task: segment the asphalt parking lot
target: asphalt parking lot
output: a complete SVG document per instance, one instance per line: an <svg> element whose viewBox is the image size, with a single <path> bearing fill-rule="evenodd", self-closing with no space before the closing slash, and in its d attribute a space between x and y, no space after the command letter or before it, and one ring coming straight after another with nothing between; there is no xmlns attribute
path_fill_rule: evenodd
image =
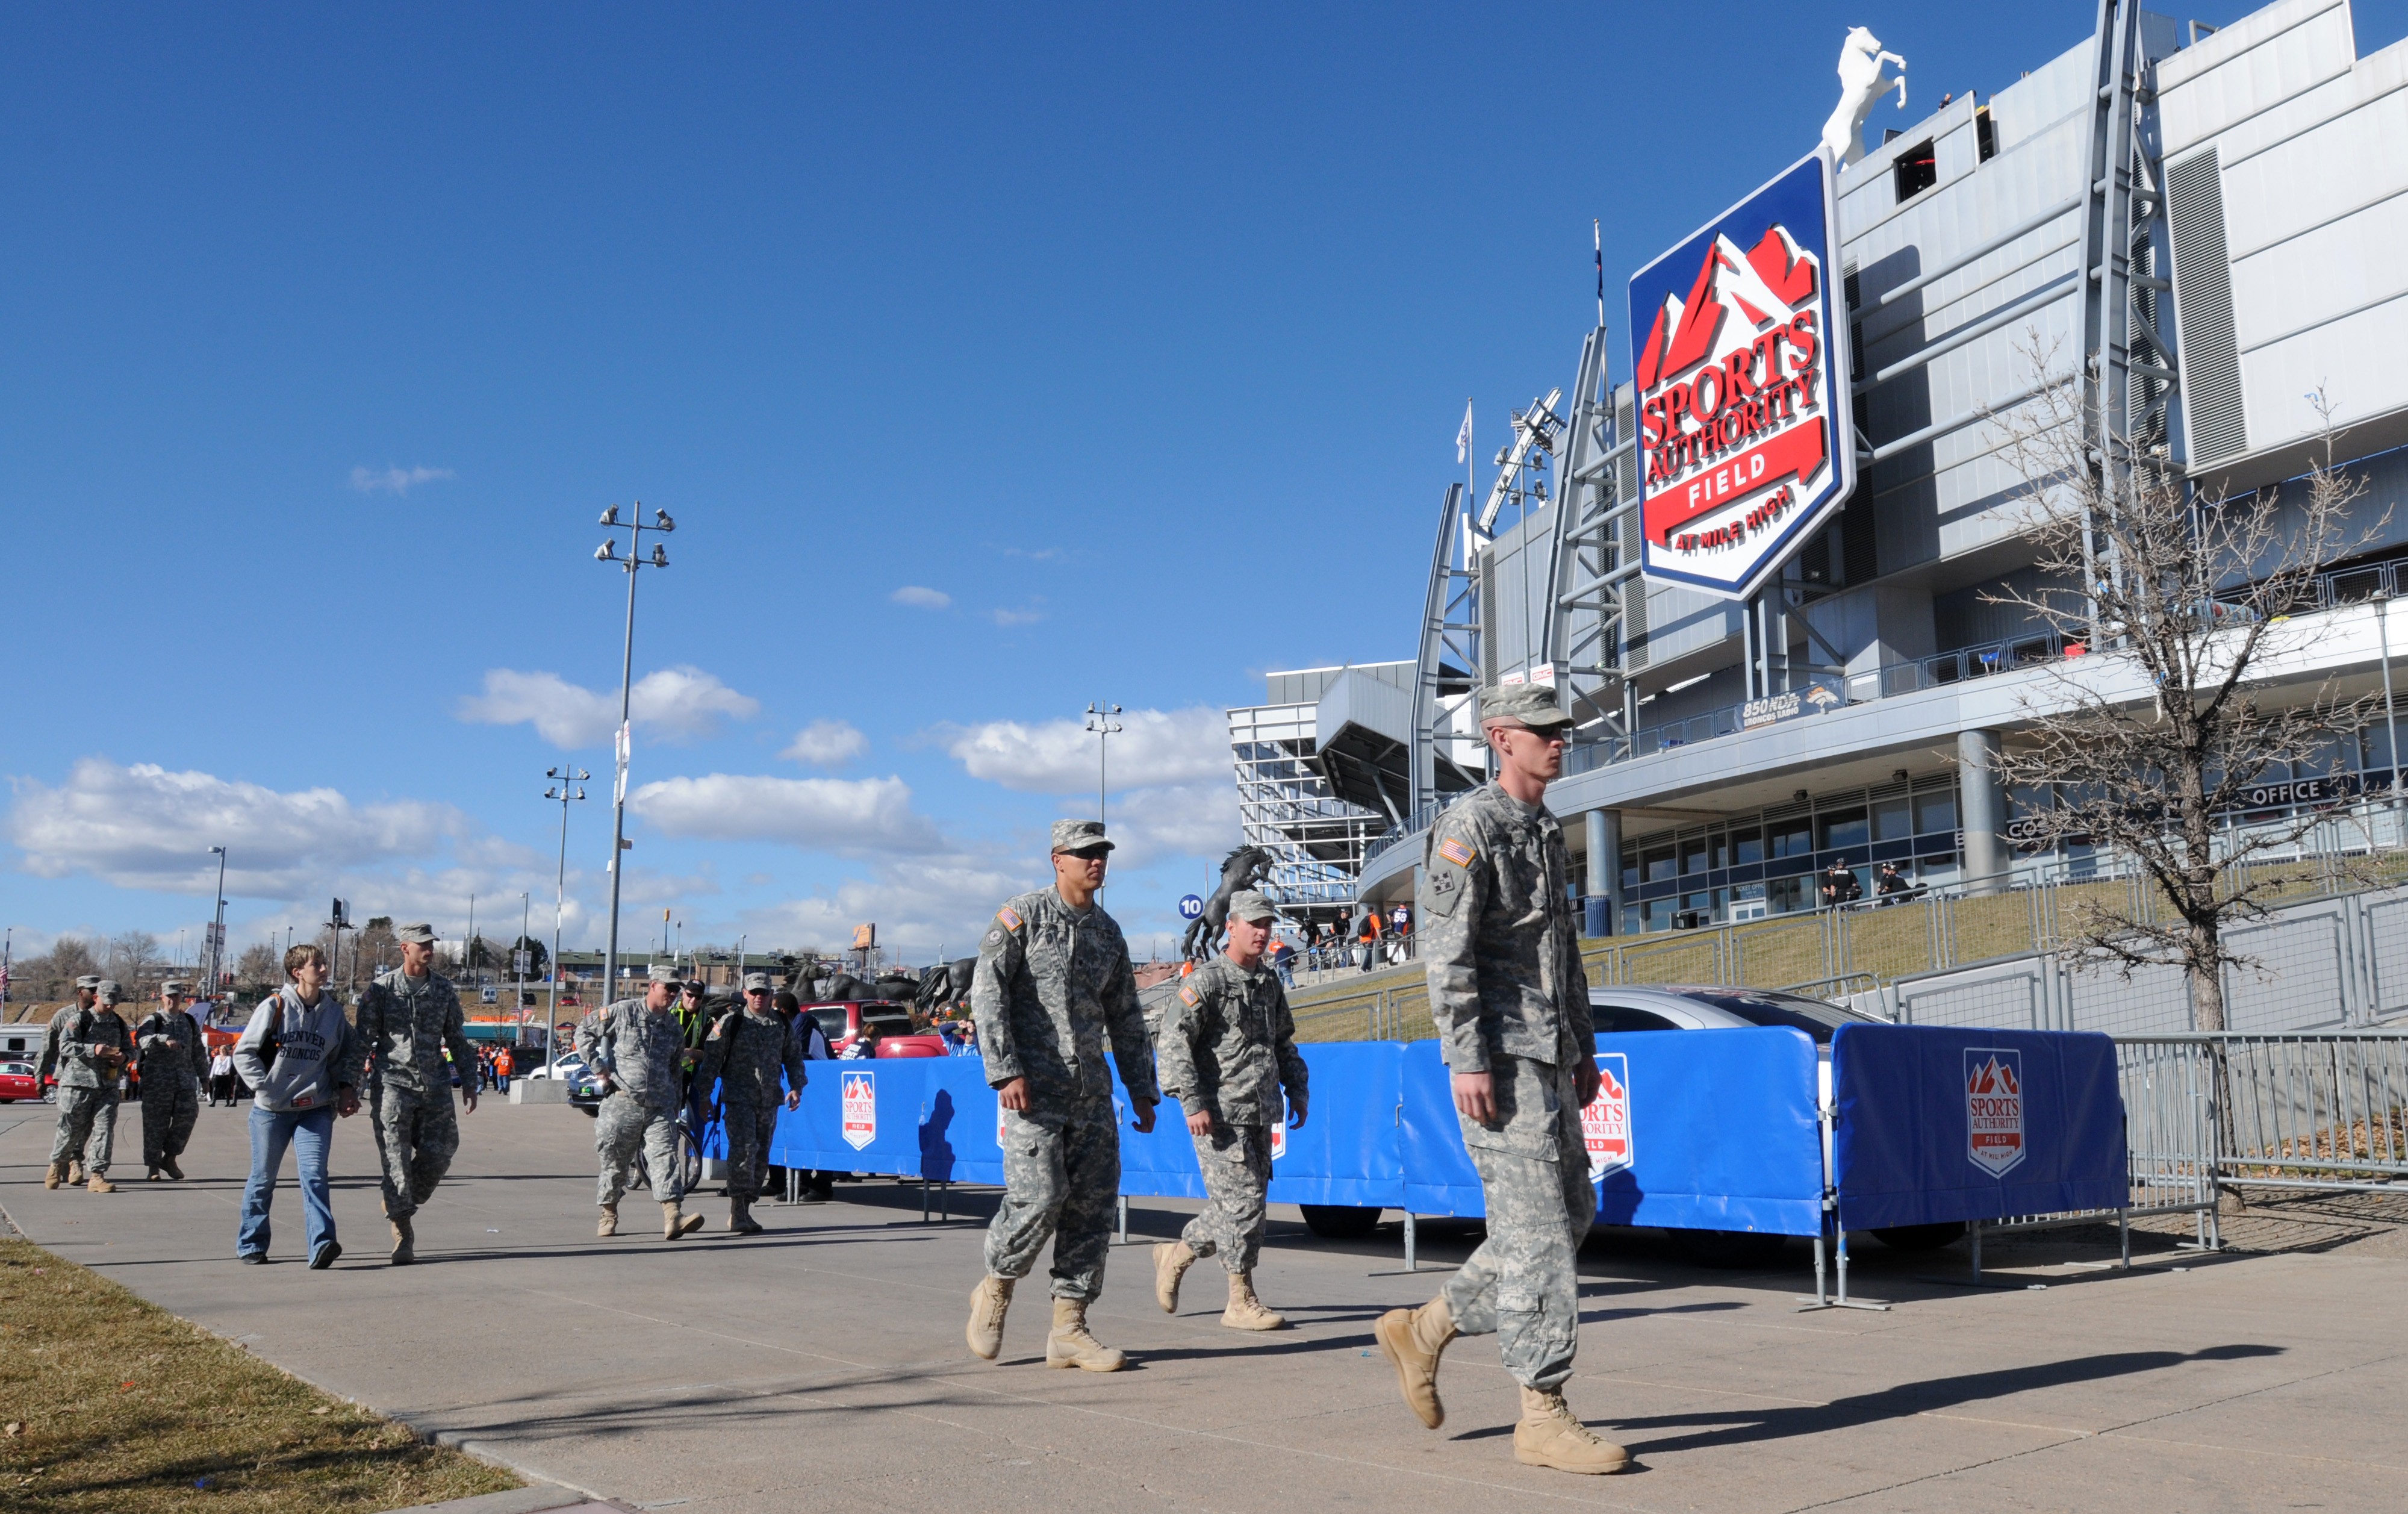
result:
<svg viewBox="0 0 2408 1514"><path fill-rule="evenodd" d="M724 1200L700 1199L712 1228L675 1246L659 1241L649 1201L628 1200L626 1234L594 1237L592 1122L570 1109L487 1103L466 1117L454 1174L419 1218L419 1266L387 1268L368 1128L357 1118L337 1127L336 1210L349 1255L326 1274L301 1266L298 1193L280 1191L276 1267L240 1267L231 1247L247 1151L240 1111L206 1109L179 1185L143 1183L138 1162L116 1167L117 1195L42 1190L50 1109L0 1106L0 1205L26 1235L305 1377L530 1472L635 1506L719 1510L1131 1507L1268 1511L1332 1507L1495 1511L1570 1503L1644 1510L2395 1510L2408 1507L2408 1463L2396 1407L2408 1393L2408 1259L2356 1252L2220 1258L2158 1249L2128 1275L2086 1266L2112 1253L2061 1245L1990 1253L2019 1287L1971 1291L1920 1279L1963 1262L1858 1249L1857 1292L1897 1302L1889 1313L1796 1312L1807 1268L1721 1275L1685 1266L1649 1233L1602 1232L1583 1254L1584 1328L1572 1407L1636 1455L1632 1473L1590 1480L1517 1465L1509 1453L1516 1400L1489 1340L1458 1340L1446 1358L1447 1425L1427 1433L1404 1409L1369 1329L1380 1310L1422 1302L1477 1236L1460 1221L1422 1227L1422 1276L1405 1274L1394 1227L1360 1245L1319 1242L1279 1207L1257 1285L1297 1328L1263 1337L1220 1328L1220 1275L1199 1265L1177 1318L1155 1309L1142 1244L1114 1254L1096 1333L1134 1355L1133 1371L1105 1377L1043 1369L1041 1287L1016 1305L999 1363L969 1358L961 1333L992 1192L956 1191L952 1223L921 1224L919 1190L884 1180L839 1185L834 1204L758 1209L769 1233L740 1241L723 1233ZM1133 1212L1134 1241L1173 1234L1190 1205L1149 1199Z"/></svg>

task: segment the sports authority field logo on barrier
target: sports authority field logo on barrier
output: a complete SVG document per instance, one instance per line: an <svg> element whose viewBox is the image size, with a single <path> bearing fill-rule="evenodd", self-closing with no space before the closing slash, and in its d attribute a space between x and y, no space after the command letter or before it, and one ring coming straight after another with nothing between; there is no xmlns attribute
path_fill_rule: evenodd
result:
<svg viewBox="0 0 2408 1514"><path fill-rule="evenodd" d="M1287 1145L1287 1127L1284 1116L1271 1121L1269 1129L1269 1155L1275 1162L1286 1154Z"/></svg>
<svg viewBox="0 0 2408 1514"><path fill-rule="evenodd" d="M1642 569L1647 576L1731 597L1751 595L1842 503L1855 485L1854 416L1844 384L1848 371L1846 315L1836 299L1831 270L1839 266L1832 162L1818 149L1631 278L1629 292L1634 376L1640 401Z"/></svg>
<svg viewBox="0 0 2408 1514"><path fill-rule="evenodd" d="M874 1089L874 1074L870 1070L843 1072L840 1075L841 1133L847 1144L857 1149L865 1148L876 1138L877 1116Z"/></svg>
<svg viewBox="0 0 2408 1514"><path fill-rule="evenodd" d="M2022 1162L2028 1153L2020 1050L2009 1048L1966 1048L1964 1055L1970 1162L1999 1177Z"/></svg>
<svg viewBox="0 0 2408 1514"><path fill-rule="evenodd" d="M1629 1078L1626 1053L1603 1053L1596 1056L1599 1075L1598 1094L1580 1111L1592 1183L1632 1164L1633 1151Z"/></svg>

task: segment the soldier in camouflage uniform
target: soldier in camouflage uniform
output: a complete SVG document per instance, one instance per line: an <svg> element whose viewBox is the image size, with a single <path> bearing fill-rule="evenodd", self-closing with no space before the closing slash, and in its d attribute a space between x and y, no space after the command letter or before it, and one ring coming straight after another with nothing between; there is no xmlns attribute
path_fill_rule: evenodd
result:
<svg viewBox="0 0 2408 1514"><path fill-rule="evenodd" d="M463 1107L472 1114L477 1104L475 1052L465 1035L463 1013L452 982L431 970L437 937L430 925L405 924L396 933L403 953L402 966L379 976L361 996L354 1028L366 1054L371 1107L383 1179L383 1200L393 1236L392 1264L402 1265L414 1262L414 1217L445 1175L460 1143L452 1098L452 1068L460 1069Z"/></svg>
<svg viewBox="0 0 2408 1514"><path fill-rule="evenodd" d="M1627 1466L1627 1451L1592 1435L1563 1402L1579 1336L1576 1254L1598 1206L1588 1171L1580 1111L1598 1090L1591 1015L1569 892L1570 864L1559 824L1542 804L1547 782L1560 774L1568 720L1546 684L1484 688L1480 715L1499 775L1443 812L1428 830L1418 909L1431 1013L1451 1077L1463 1138L1483 1182L1488 1236L1437 1298L1416 1310L1391 1310L1375 1323L1375 1336L1398 1373L1407 1405L1432 1429L1444 1419L1435 1384L1440 1354L1454 1334L1498 1333L1505 1369L1522 1387L1523 1416L1513 1435L1517 1461L1575 1473L1611 1473Z"/></svg>
<svg viewBox="0 0 2408 1514"><path fill-rule="evenodd" d="M706 1088L717 1078L727 1144L728 1232L742 1234L759 1233L764 1228L750 1216L750 1207L763 1190L783 1074L785 1108L794 1109L807 1080L801 1052L785 1021L769 1006L769 974L752 972L744 977L745 1002L741 1010L723 1017L707 1034L695 1077Z"/></svg>
<svg viewBox="0 0 2408 1514"><path fill-rule="evenodd" d="M673 966L655 964L650 971L646 997L621 1001L588 1014L576 1030L575 1047L586 1066L601 1075L609 1093L596 1115L596 1148L600 1158L598 1236L617 1233L618 1202L631 1185L635 1161L640 1152L663 1213L663 1238L677 1239L701 1227L704 1217L681 1215L682 1177L677 1129L682 1071L700 1057L684 1047L681 1030L669 1009L678 980Z"/></svg>
<svg viewBox="0 0 2408 1514"><path fill-rule="evenodd" d="M62 1043L67 1026L80 1013L95 1008L97 988L103 980L98 974L87 974L76 978L74 1001L55 1013L48 1024L36 1071L36 1088L45 1085L59 1066ZM85 1181L83 1153L80 1149L70 1155L64 1181L79 1186Z"/></svg>
<svg viewBox="0 0 2408 1514"><path fill-rule="evenodd" d="M100 1194L116 1190L106 1175L112 1160L114 1129L125 1070L136 1051L132 1028L118 1012L124 996L114 981L99 981L93 1009L76 1008L62 1032L60 1055L59 1117L45 1187L55 1190L65 1180L70 1158L87 1152L88 1190Z"/></svg>
<svg viewBox="0 0 2408 1514"><path fill-rule="evenodd" d="M197 1118L200 1081L206 1062L198 1026L183 1007L184 984L171 979L161 986L161 1006L139 1023L136 1033L144 1155L148 1180L184 1178L176 1160L187 1144Z"/></svg>
<svg viewBox="0 0 2408 1514"><path fill-rule="evenodd" d="M1194 969L1168 1003L1155 1040L1162 1091L1188 1111L1186 1118L1210 1201L1174 1242L1154 1246L1157 1302L1166 1312L1176 1313L1181 1276L1199 1258L1218 1254L1229 1278L1224 1326L1246 1330L1276 1330L1286 1320L1261 1304L1251 1282L1266 1224L1273 1128L1284 1114L1291 1129L1305 1122L1308 1070L1294 1043L1294 1022L1279 978L1263 959L1277 915L1261 892L1242 888L1230 899L1226 953Z"/></svg>
<svg viewBox="0 0 2408 1514"><path fill-rule="evenodd" d="M974 1355L992 1361L998 1353L1013 1285L1032 1268L1049 1237L1054 1241L1053 1324L1047 1342L1047 1365L1114 1372L1125 1363L1124 1353L1098 1344L1086 1326L1086 1307L1099 1295L1120 1180L1119 1136L1103 1044L1109 1039L1140 1132L1152 1131L1158 1094L1126 944L1117 924L1096 902L1111 846L1099 821L1062 820L1053 829L1054 887L1015 897L1001 907L982 942L972 980L972 1007L986 1075L1002 1109L1006 1192L987 1233L986 1276L973 1292L967 1335Z"/></svg>

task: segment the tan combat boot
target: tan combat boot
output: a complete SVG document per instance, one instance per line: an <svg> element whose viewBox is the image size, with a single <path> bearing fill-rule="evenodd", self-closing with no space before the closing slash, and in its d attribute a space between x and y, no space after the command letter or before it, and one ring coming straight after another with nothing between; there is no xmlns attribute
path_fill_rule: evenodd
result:
<svg viewBox="0 0 2408 1514"><path fill-rule="evenodd" d="M1055 1298L1054 1302L1054 1324L1046 1344L1046 1366L1080 1369L1096 1372L1120 1371L1126 1360L1123 1352L1102 1345L1090 1334L1085 1321L1086 1302Z"/></svg>
<svg viewBox="0 0 2408 1514"><path fill-rule="evenodd" d="M71 1157L67 1162L66 1181L69 1185L81 1186L86 1180L86 1175L80 1157Z"/></svg>
<svg viewBox="0 0 2408 1514"><path fill-rule="evenodd" d="M1440 1295L1416 1310L1389 1310L1375 1322L1375 1339L1398 1373L1404 1401L1426 1427L1436 1429L1443 1423L1444 1411L1436 1388L1436 1376L1444 1346L1457 1334L1446 1300Z"/></svg>
<svg viewBox="0 0 2408 1514"><path fill-rule="evenodd" d="M47 1190L58 1190L66 1179L66 1163L54 1161L50 1164L47 1172L44 1185Z"/></svg>
<svg viewBox="0 0 2408 1514"><path fill-rule="evenodd" d="M762 1233L764 1228L750 1217L750 1201L731 1198L730 1210L727 1221L727 1229L731 1233L747 1234Z"/></svg>
<svg viewBox="0 0 2408 1514"><path fill-rule="evenodd" d="M999 1352L1004 1323L1017 1279L990 1275L982 1279L970 1295L971 1311L967 1330L968 1343L974 1355L983 1360L994 1361Z"/></svg>
<svg viewBox="0 0 2408 1514"><path fill-rule="evenodd" d="M1513 1434L1515 1460L1526 1464L1586 1475L1611 1474L1624 1470L1629 1462L1627 1450L1593 1434L1569 1410L1559 1388L1542 1389L1525 1387L1521 1389L1523 1413Z"/></svg>
<svg viewBox="0 0 2408 1514"><path fill-rule="evenodd" d="M681 1202L671 1201L662 1205L664 1221L663 1239L674 1240L692 1233L706 1224L706 1217L701 1215L682 1216Z"/></svg>
<svg viewBox="0 0 2408 1514"><path fill-rule="evenodd" d="M596 1233L598 1237L609 1237L617 1234L618 1221L617 1204L601 1204Z"/></svg>
<svg viewBox="0 0 2408 1514"><path fill-rule="evenodd" d="M93 1172L86 1185L89 1191L95 1193L108 1193L116 1191L115 1185L109 1182L104 1175L98 1172Z"/></svg>
<svg viewBox="0 0 2408 1514"><path fill-rule="evenodd" d="M1268 1331L1283 1328L1286 1323L1285 1318L1264 1305L1252 1290L1250 1274L1231 1273L1229 1276L1228 1301L1221 1322L1227 1328L1251 1331Z"/></svg>
<svg viewBox="0 0 2408 1514"><path fill-rule="evenodd" d="M407 1265L414 1262L414 1230L408 1217L389 1220L394 1244L390 1258L391 1265Z"/></svg>
<svg viewBox="0 0 2408 1514"><path fill-rule="evenodd" d="M1154 1271L1156 1302L1166 1313L1176 1313L1179 1290L1182 1276L1199 1258L1183 1241L1154 1244L1152 1250Z"/></svg>

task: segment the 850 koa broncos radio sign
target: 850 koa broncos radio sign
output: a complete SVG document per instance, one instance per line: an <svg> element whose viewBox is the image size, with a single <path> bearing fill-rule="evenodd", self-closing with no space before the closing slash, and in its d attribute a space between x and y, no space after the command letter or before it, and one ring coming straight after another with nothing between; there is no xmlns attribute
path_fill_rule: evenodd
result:
<svg viewBox="0 0 2408 1514"><path fill-rule="evenodd" d="M1818 150L1634 276L1629 292L1641 460L1642 569L1648 577L1736 598L1751 594L1845 500L1856 481L1844 310L1835 291L1838 244L1831 159Z"/></svg>

